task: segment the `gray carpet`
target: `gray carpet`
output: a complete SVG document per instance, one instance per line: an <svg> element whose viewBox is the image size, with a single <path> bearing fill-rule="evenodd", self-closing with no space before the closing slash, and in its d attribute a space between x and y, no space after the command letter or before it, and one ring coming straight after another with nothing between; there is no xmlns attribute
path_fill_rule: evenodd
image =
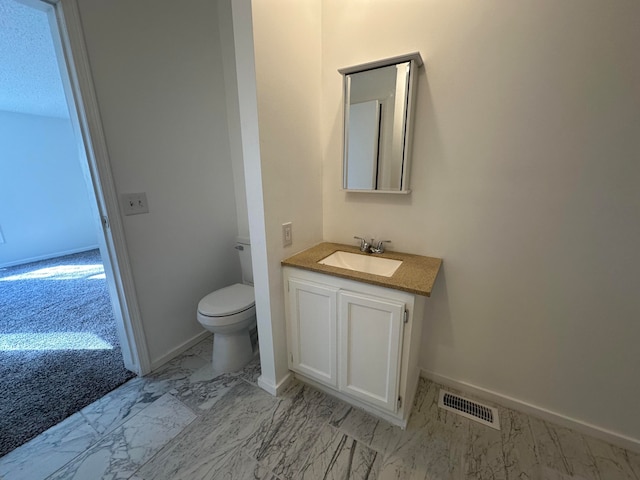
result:
<svg viewBox="0 0 640 480"><path fill-rule="evenodd" d="M91 251L28 264L0 269L0 457L101 397L135 375L124 368L99 251Z"/></svg>

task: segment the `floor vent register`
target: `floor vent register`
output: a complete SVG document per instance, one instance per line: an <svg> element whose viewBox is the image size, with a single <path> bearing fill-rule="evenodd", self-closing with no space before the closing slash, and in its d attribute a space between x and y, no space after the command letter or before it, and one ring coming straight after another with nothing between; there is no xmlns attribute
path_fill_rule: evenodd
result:
<svg viewBox="0 0 640 480"><path fill-rule="evenodd" d="M500 430L499 416L496 408L483 405L477 402L466 399L460 396L441 389L438 403L439 407L453 412L480 423L486 425L495 429Z"/></svg>

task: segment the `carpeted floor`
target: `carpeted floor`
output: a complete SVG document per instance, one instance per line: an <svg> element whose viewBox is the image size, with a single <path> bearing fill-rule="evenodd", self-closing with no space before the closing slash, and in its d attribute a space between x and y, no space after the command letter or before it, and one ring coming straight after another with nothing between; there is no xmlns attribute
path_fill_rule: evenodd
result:
<svg viewBox="0 0 640 480"><path fill-rule="evenodd" d="M0 457L101 397L135 375L124 368L99 250L91 251L13 267L0 268Z"/></svg>

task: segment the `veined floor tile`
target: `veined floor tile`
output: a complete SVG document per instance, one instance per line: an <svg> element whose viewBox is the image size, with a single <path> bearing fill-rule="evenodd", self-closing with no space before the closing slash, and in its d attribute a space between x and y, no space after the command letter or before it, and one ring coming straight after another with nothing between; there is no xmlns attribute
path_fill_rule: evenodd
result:
<svg viewBox="0 0 640 480"><path fill-rule="evenodd" d="M211 334L197 344L185 351L182 355L185 356L189 356L196 355L202 357L205 361L211 362L212 358L213 333Z"/></svg>
<svg viewBox="0 0 640 480"><path fill-rule="evenodd" d="M541 478L541 470L535 445L528 418L525 414L506 408L499 408L503 451L502 458L507 478L526 479L536 480Z"/></svg>
<svg viewBox="0 0 640 480"><path fill-rule="evenodd" d="M273 416L281 401L261 390L245 382L240 382L220 399L210 411L199 417L174 441L160 452L135 474L145 480L180 480L209 480L215 478L216 473L229 463L229 455L234 455L262 421Z"/></svg>
<svg viewBox="0 0 640 480"><path fill-rule="evenodd" d="M635 480L640 480L640 453L632 452L621 448L616 446L611 446L615 457L618 461L622 462L626 462L629 466L632 473L631 477Z"/></svg>
<svg viewBox="0 0 640 480"><path fill-rule="evenodd" d="M257 381L261 373L261 367L260 358L257 354L254 359L246 366L239 372L239 377L252 384L257 385Z"/></svg>
<svg viewBox="0 0 640 480"><path fill-rule="evenodd" d="M59 424L49 429L25 444L14 450L0 459L0 478L4 480L35 480L44 479L85 451L99 439L99 434L80 414L76 413Z"/></svg>
<svg viewBox="0 0 640 480"><path fill-rule="evenodd" d="M498 480L502 479L506 480L514 478L540 480L540 466L538 462L535 445L527 417L509 409L499 407L500 422L501 430L497 430L477 422L471 421L469 428L468 448L464 456L465 478L472 480L481 480L485 479Z"/></svg>
<svg viewBox="0 0 640 480"><path fill-rule="evenodd" d="M281 478L289 480L295 478L293 474L305 461L309 450L313 445L322 426L328 422L335 408L339 405L339 401L309 386L296 382L285 393L274 414L260 423L255 432L244 444L247 454L269 469Z"/></svg>
<svg viewBox="0 0 640 480"><path fill-rule="evenodd" d="M470 423L468 419L442 409L438 409L438 396L439 386L430 382L420 381L411 416L406 431L400 431L397 437L387 448L379 479L393 479L434 479L443 480L464 478L465 471L464 456L468 449Z"/></svg>
<svg viewBox="0 0 640 480"><path fill-rule="evenodd" d="M293 474L292 478L303 480L372 480L377 479L382 461L382 455L353 438L326 424L319 433L315 442L298 471Z"/></svg>
<svg viewBox="0 0 640 480"><path fill-rule="evenodd" d="M267 469L258 464L258 462L248 457L242 450L238 448L229 454L213 474L210 480L280 480L276 476Z"/></svg>
<svg viewBox="0 0 640 480"><path fill-rule="evenodd" d="M239 377L227 374L222 374L210 379L196 381L186 382L180 385L170 392L177 398L187 405L198 414L202 414L210 409L230 390L238 383L242 381ZM207 370L207 367L202 368Z"/></svg>
<svg viewBox="0 0 640 480"><path fill-rule="evenodd" d="M165 381L150 381L144 378L135 378L83 409L81 413L99 433L104 434L111 431L155 401L168 391L170 385Z"/></svg>
<svg viewBox="0 0 640 480"><path fill-rule="evenodd" d="M381 453L385 453L392 444L402 435L402 431L400 427L395 426L384 420L378 418L358 408L349 405L345 403L342 408L337 409L334 413L330 421L331 425L369 447Z"/></svg>
<svg viewBox="0 0 640 480"><path fill-rule="evenodd" d="M595 438L585 437L588 448L595 462L596 468L598 473L602 479L639 480L640 478L630 462L630 457L628 453L607 443Z"/></svg>
<svg viewBox="0 0 640 480"><path fill-rule="evenodd" d="M185 382L199 381L203 372L208 372L207 368L211 366L211 360L207 360L197 355L187 355L183 354L168 363L144 378L155 381L167 381L172 387L176 387ZM211 375L211 373L206 374Z"/></svg>
<svg viewBox="0 0 640 480"><path fill-rule="evenodd" d="M534 438L543 476L549 477L553 473L587 480L601 480L595 460L589 451L585 437L578 433L569 429L551 424L530 416L529 421Z"/></svg>
<svg viewBox="0 0 640 480"><path fill-rule="evenodd" d="M140 466L147 461L166 444L183 430L196 417L193 412L169 394L166 394L160 398L102 439L82 455L63 467L49 478L54 479L94 480L99 478L120 479L130 478Z"/></svg>

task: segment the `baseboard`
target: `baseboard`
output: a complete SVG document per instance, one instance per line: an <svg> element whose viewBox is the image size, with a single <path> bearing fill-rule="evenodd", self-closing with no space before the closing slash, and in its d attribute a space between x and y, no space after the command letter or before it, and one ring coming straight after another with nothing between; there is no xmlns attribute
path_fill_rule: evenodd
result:
<svg viewBox="0 0 640 480"><path fill-rule="evenodd" d="M541 419L602 440L628 450L640 453L640 440L587 423L546 409L496 392L464 382L459 381L421 368L421 376L432 381L488 401L494 402L502 406L516 410Z"/></svg>
<svg viewBox="0 0 640 480"><path fill-rule="evenodd" d="M208 330L203 330L203 331L184 343L173 349L164 355L156 359L151 362L151 371L154 371L165 364L181 354L204 339L211 334Z"/></svg>
<svg viewBox="0 0 640 480"><path fill-rule="evenodd" d="M277 397L277 396L281 395L293 378L291 372L288 372L276 385L266 380L262 375L258 378L257 382L258 386L270 394Z"/></svg>
<svg viewBox="0 0 640 480"><path fill-rule="evenodd" d="M99 247L96 243L96 245L80 247L75 249L67 250L60 252L51 253L34 257L8 262L0 264L0 268L10 267L45 260L73 254L80 253L92 250L98 249Z"/></svg>

